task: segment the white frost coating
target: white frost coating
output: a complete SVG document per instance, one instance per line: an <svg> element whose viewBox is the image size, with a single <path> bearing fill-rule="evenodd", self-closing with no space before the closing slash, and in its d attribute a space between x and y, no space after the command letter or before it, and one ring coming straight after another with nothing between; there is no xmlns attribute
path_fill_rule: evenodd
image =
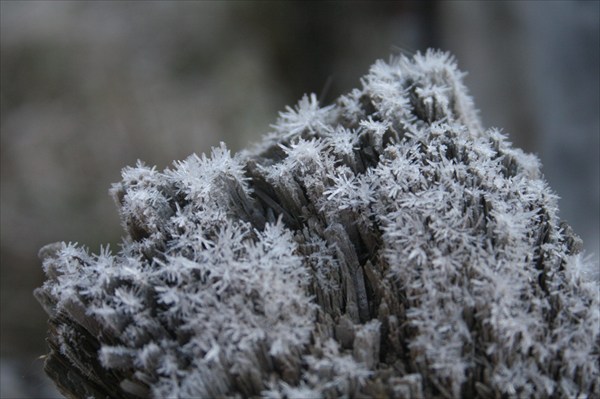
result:
<svg viewBox="0 0 600 399"><path fill-rule="evenodd" d="M358 88L323 108L314 95L304 96L295 108L287 107L267 137L255 149L232 156L223 143L210 157L193 155L162 172L141 164L123 170L123 180L112 188L127 235L119 252L92 255L74 244L55 245L41 250L48 281L35 293L50 315L52 352L47 367L64 391L81 396L138 397L201 397L262 395L269 398L361 396L382 397L563 397L600 395L598 271L580 255L581 241L559 220L556 198L543 179L537 158L514 148L498 130L483 130L454 60L447 54L432 51L375 63ZM81 380L60 379L70 364Z"/></svg>

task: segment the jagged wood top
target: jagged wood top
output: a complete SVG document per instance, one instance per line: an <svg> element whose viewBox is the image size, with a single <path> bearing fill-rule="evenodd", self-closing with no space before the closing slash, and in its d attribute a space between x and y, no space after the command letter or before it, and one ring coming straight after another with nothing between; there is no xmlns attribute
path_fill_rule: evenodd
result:
<svg viewBox="0 0 600 399"><path fill-rule="evenodd" d="M425 397L569 396L599 394L599 343L597 282L586 276L580 241L558 218L556 198L541 176L538 159L512 147L500 131L483 129L453 59L445 53L431 52L376 62L356 89L323 108L312 94L281 114L271 133L254 148L232 156L223 143L208 157L194 155L161 172L141 164L123 170L123 180L112 188L126 234L122 247L115 255L106 249L96 256L75 244L54 244L41 252L48 281L35 294L50 316L48 372L65 395L75 397L209 397L228 396L305 397L371 396L416 398Z"/></svg>

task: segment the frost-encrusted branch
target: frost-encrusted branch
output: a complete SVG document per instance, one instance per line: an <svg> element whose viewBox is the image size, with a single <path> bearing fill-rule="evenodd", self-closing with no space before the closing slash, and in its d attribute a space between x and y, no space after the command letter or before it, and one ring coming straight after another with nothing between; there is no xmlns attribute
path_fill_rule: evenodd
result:
<svg viewBox="0 0 600 399"><path fill-rule="evenodd" d="M558 220L556 198L542 178L537 158L514 148L498 130L483 130L454 61L446 53L430 52L375 63L356 89L324 108L313 95L304 97L294 109L289 106L257 148L232 156L223 144L208 157L194 155L161 172L141 164L123 170L123 180L112 188L126 234L121 250L114 254L105 248L97 256L74 244L53 244L41 250L47 281L35 294L50 316L48 373L67 396L78 397L204 397L261 395L269 398L356 397L567 397L600 395L598 281L582 275L587 266L579 253L582 244L567 225Z"/></svg>

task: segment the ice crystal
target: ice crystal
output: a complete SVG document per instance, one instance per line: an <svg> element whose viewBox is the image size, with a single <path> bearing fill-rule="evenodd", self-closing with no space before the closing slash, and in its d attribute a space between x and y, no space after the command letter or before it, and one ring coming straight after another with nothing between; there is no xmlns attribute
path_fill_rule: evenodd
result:
<svg viewBox="0 0 600 399"><path fill-rule="evenodd" d="M557 199L542 178L538 159L512 147L503 132L483 129L454 60L447 54L432 51L375 63L356 89L329 106L321 106L314 95L304 96L295 108L288 107L263 141L253 149L232 156L224 144L214 149L210 157L193 155L161 172L140 163L123 171L122 181L111 188L126 234L121 249L113 255L106 247L97 256L74 244L51 244L40 251L47 280L35 294L50 316L49 355L45 368L65 394L80 397L205 397L262 395L269 398L320 397L567 397L600 395L598 272L582 258L580 239L558 217Z"/></svg>

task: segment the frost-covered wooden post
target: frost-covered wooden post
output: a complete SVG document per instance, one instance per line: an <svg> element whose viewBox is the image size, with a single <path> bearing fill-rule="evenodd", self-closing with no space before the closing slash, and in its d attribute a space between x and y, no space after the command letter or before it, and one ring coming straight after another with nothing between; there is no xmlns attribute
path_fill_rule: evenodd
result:
<svg viewBox="0 0 600 399"><path fill-rule="evenodd" d="M41 249L47 281L34 293L50 317L46 370L64 394L73 397L113 397L196 398L265 396L270 398L357 397L429 398L568 397L600 395L598 281L580 255L581 243L568 226L558 220L556 198L543 179L537 158L514 148L498 130L483 130L454 62L447 54L430 51L410 58L402 57L375 63L356 89L323 108L312 94L281 114L271 133L256 147L233 156L224 145L214 148L210 157L193 155L163 171L140 164L123 170L123 180L111 188L126 232L122 248L114 254L107 249L96 255L75 244L57 243Z"/></svg>

